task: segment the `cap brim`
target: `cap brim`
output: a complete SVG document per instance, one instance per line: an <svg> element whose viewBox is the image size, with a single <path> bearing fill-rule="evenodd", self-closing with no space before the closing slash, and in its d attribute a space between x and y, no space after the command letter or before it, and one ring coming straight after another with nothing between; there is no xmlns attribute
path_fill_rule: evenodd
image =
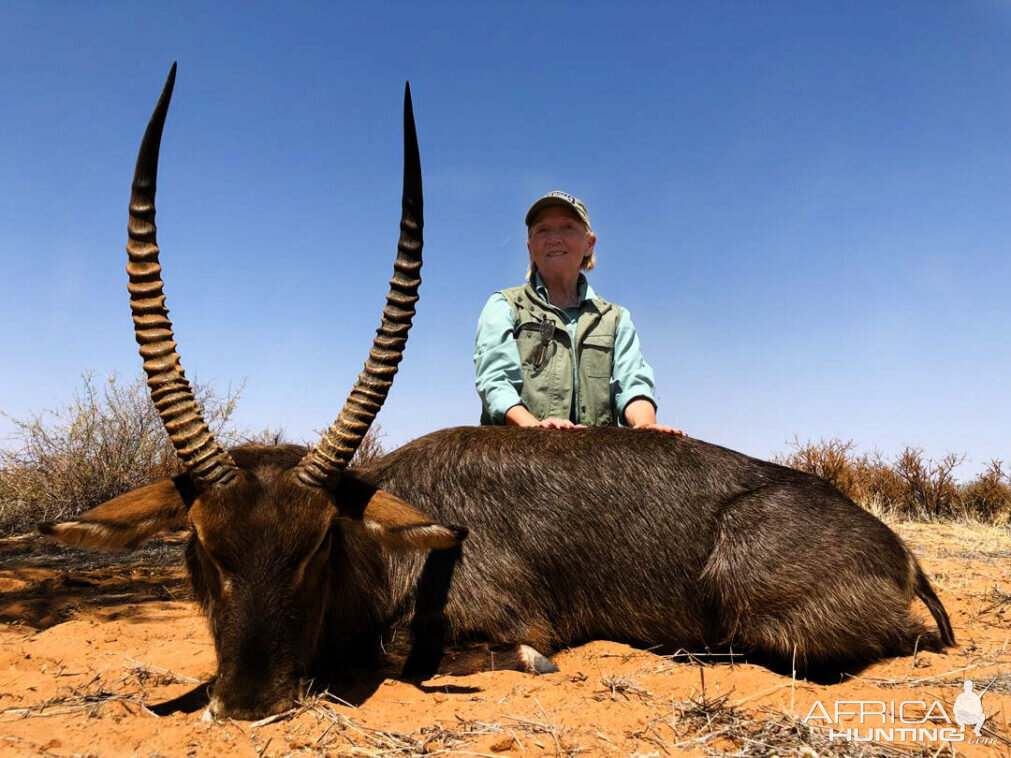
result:
<svg viewBox="0 0 1011 758"><path fill-rule="evenodd" d="M566 208L570 210L589 228L589 227L583 215L575 205L559 197L542 197L533 204L528 211L525 218L525 224L529 227L536 218L539 213L546 208L554 206Z"/></svg>

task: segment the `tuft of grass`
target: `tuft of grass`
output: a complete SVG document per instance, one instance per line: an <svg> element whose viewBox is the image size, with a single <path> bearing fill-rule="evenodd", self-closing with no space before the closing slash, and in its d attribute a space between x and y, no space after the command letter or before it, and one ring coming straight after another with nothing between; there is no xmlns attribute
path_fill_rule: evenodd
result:
<svg viewBox="0 0 1011 758"><path fill-rule="evenodd" d="M642 702L647 702L653 698L652 694L639 686L635 680L622 676L605 676L600 681L604 689L593 696L595 700L602 700L606 697L612 701L617 701L619 694L624 700L629 700L631 695L636 697Z"/></svg>
<svg viewBox="0 0 1011 758"><path fill-rule="evenodd" d="M164 686L178 684L199 684L200 680L166 669L159 668L149 664L136 662L126 668L126 673L120 682L133 681L144 691L149 686Z"/></svg>

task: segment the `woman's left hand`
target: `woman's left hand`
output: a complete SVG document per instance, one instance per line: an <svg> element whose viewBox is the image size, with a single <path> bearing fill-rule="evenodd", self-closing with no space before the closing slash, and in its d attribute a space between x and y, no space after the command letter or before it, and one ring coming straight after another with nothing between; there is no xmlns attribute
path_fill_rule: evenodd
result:
<svg viewBox="0 0 1011 758"><path fill-rule="evenodd" d="M627 425L635 429L646 429L678 436L687 436L682 430L666 425L658 424L656 420L656 410L654 404L646 398L635 398L627 404L624 413Z"/></svg>
<svg viewBox="0 0 1011 758"><path fill-rule="evenodd" d="M666 434L670 434L678 436L687 436L686 433L679 429L666 425L655 423L644 423L632 427L635 429L646 429L655 431Z"/></svg>

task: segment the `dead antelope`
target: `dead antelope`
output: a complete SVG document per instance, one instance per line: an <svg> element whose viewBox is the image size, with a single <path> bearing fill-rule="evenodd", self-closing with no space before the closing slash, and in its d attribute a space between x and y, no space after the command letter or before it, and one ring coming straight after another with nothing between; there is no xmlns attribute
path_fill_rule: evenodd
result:
<svg viewBox="0 0 1011 758"><path fill-rule="evenodd" d="M176 73L174 66L145 134L136 166L129 221L129 286L134 323L151 395L187 473L125 494L69 522L39 525L42 532L74 546L129 549L170 526L188 525L193 531L185 556L196 595L207 612L220 666L209 707L213 715L254 719L287 709L306 678L392 659L405 675L428 675L443 666L508 665L540 673L555 669L544 656L589 639L608 639L670 650L733 649L767 662L793 661L807 673L848 671L876 658L955 644L947 615L916 560L892 531L819 478L700 441L614 427L568 431L478 427L436 431L364 466L347 466L387 395L407 338L420 283L422 212L421 174L409 92L406 98L403 212L394 278L369 360L334 424L312 450L294 446L221 448L209 432L182 369L165 306L154 224L154 201L159 143ZM926 604L939 630L927 630L909 611L916 596Z"/></svg>

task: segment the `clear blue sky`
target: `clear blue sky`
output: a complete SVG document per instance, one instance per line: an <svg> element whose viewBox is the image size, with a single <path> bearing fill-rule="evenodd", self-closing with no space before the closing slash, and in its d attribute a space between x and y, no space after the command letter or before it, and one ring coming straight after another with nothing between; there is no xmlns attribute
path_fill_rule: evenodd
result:
<svg viewBox="0 0 1011 758"><path fill-rule="evenodd" d="M599 238L595 289L630 309L658 378L660 418L699 437L763 457L786 449L787 440L838 436L891 455L912 443L936 458L951 450L969 454L968 474L992 457L1011 459L1009 280L1011 272L1011 3L1006 0L847 2L593 3L85 3L5 2L0 8L0 262L0 408L15 417L68 401L84 370L133 376L140 370L125 292L125 223L130 178L140 137L172 60L180 70L163 146L158 205L166 289L187 374L221 387L247 379L238 421L245 427L281 426L297 440L332 422L365 358L391 270L399 213L402 86L409 78L414 93L426 192L426 260L419 312L400 374L379 420L391 443L479 418L471 358L476 317L491 291L519 283L525 269L523 212L536 196L559 187L586 200Z"/></svg>

